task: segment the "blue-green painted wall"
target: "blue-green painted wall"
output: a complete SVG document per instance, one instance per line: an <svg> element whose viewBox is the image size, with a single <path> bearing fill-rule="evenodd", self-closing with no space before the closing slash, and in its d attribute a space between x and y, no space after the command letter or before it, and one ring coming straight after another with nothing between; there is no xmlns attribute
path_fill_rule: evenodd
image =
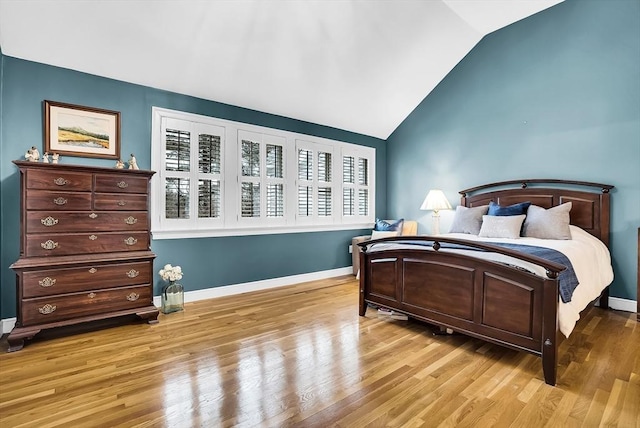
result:
<svg viewBox="0 0 640 428"><path fill-rule="evenodd" d="M33 145L43 147L43 99L97 107L121 112L122 154L135 153L141 169L150 169L151 107L156 106L323 137L376 148L377 182L379 186L376 195L376 212L380 217L385 215L386 151L385 141L363 135L187 96L0 55L1 88L0 103L3 107L0 117L1 253L0 319L15 316L15 276L9 267L19 256L19 176L12 160L23 158L26 149ZM362 230L175 240L154 240L151 249L157 254L156 268L168 263L181 265L186 273L183 282L187 290L192 290L326 270L348 266L352 263L348 249L352 235L362 234ZM84 158L63 158L62 162L107 166L114 166L112 161ZM156 274L156 294L159 294L160 280Z"/></svg>
<svg viewBox="0 0 640 428"><path fill-rule="evenodd" d="M419 219L421 232L430 232L431 213L419 211L419 207L429 188L442 188L455 207L459 200L458 190L489 182L526 178L553 178L599 182L616 185L612 195L611 245L615 278L611 291L613 296L636 300L636 259L637 229L640 225L640 3L636 0L614 0L602 1L568 0L547 10L486 36L392 134L387 142L388 200L388 215L392 218L400 216ZM453 212L443 214L442 229L449 225Z"/></svg>

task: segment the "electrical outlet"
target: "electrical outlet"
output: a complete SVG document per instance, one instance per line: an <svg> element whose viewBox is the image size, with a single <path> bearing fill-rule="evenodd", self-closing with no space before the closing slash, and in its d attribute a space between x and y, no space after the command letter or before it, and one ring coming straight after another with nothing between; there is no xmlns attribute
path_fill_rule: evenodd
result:
<svg viewBox="0 0 640 428"><path fill-rule="evenodd" d="M352 245L349 245L349 246L348 250L349 254L353 254L352 253L353 250Z"/></svg>

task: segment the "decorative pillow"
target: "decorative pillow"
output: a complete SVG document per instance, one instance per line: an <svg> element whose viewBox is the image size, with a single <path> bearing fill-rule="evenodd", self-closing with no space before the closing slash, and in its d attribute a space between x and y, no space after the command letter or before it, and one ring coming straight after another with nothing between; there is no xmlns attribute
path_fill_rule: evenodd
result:
<svg viewBox="0 0 640 428"><path fill-rule="evenodd" d="M397 235L401 235L404 221L403 218L394 222L390 222L385 220L376 219L376 221L373 231L398 231Z"/></svg>
<svg viewBox="0 0 640 428"><path fill-rule="evenodd" d="M520 215L508 216L500 216L484 215L482 225L478 236L490 238L519 238L522 225L526 216L523 214Z"/></svg>
<svg viewBox="0 0 640 428"><path fill-rule="evenodd" d="M492 201L489 203L488 214L490 216L514 216L523 214L525 215L527 214L527 210L531 204L531 202L524 202L507 206L502 206Z"/></svg>
<svg viewBox="0 0 640 428"><path fill-rule="evenodd" d="M373 230L372 232L371 239L378 239L382 238L399 236L401 232L397 231L381 231Z"/></svg>
<svg viewBox="0 0 640 428"><path fill-rule="evenodd" d="M548 209L546 209L532 204L528 209L526 218L523 227L523 236L542 239L550 239L567 240L572 239L570 228L570 212L572 205L571 201Z"/></svg>
<svg viewBox="0 0 640 428"><path fill-rule="evenodd" d="M482 223L482 216L487 214L488 210L488 205L468 208L468 207L458 205L455 214L449 233L462 233L478 235L480 231Z"/></svg>

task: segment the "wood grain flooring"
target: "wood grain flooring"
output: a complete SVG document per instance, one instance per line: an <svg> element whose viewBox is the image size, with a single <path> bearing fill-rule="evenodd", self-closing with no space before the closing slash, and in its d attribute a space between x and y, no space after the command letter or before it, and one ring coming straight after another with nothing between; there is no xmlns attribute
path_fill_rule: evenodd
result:
<svg viewBox="0 0 640 428"><path fill-rule="evenodd" d="M570 338L561 343L557 387L544 384L540 358L460 335L434 336L429 325L417 322L382 319L370 308L365 317L358 317L358 286L351 276L186 304L184 312L159 316L160 324L128 323L71 334L66 331L38 336L21 351L8 354L6 340L0 341L0 427L485 427L640 427L640 326L634 314L590 308Z"/></svg>

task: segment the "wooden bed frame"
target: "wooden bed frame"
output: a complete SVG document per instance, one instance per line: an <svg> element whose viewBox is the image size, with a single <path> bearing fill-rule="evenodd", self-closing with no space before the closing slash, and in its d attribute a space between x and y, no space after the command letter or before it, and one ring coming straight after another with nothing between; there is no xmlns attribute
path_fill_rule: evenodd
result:
<svg viewBox="0 0 640 428"><path fill-rule="evenodd" d="M360 293L359 314L364 317L368 304L383 306L438 326L518 350L526 351L541 357L545 382L550 385L556 384L558 347L563 337L558 328L558 275L564 266L515 251L492 245L448 238L422 236L386 238L374 241L425 241L425 245L432 245L434 252L415 249L397 249L370 251L371 241L359 243L360 259ZM507 181L489 184L460 191L462 205L468 207L487 205L491 200L503 206L528 201L545 209L571 201L570 221L609 245L609 224L610 190L615 186L586 182L532 179ZM439 251L441 243L451 243L508 255L545 267L547 278L502 264L455 253ZM608 309L608 286L600 296L600 306Z"/></svg>

